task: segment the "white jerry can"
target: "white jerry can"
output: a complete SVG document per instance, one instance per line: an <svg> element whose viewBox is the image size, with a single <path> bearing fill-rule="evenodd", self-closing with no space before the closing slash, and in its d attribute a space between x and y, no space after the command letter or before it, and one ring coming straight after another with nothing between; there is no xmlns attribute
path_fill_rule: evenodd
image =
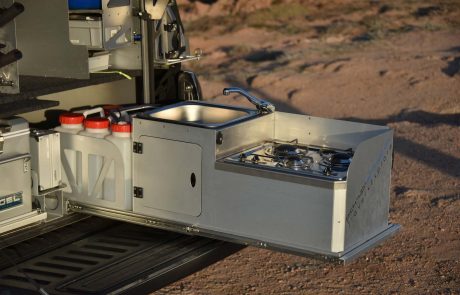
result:
<svg viewBox="0 0 460 295"><path fill-rule="evenodd" d="M84 128L76 132L69 132L61 127L55 130L61 131L61 148L64 179L68 187L64 192L65 196L69 199L91 205L113 209L128 211L132 211L132 198L131 143L131 124L112 124L113 132L109 131L110 123L107 118L84 118Z"/></svg>

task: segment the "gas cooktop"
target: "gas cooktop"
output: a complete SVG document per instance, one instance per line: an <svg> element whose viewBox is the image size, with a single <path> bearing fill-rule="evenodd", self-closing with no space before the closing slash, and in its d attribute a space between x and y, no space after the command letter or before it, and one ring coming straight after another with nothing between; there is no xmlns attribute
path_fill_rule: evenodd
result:
<svg viewBox="0 0 460 295"><path fill-rule="evenodd" d="M345 150L329 147L323 147L311 145L301 144L296 140L288 142L274 140L276 141L267 141L255 147L234 154L224 159L225 162L250 167L276 171L336 181L342 181L346 179L348 169L353 157L353 152L351 149Z"/></svg>

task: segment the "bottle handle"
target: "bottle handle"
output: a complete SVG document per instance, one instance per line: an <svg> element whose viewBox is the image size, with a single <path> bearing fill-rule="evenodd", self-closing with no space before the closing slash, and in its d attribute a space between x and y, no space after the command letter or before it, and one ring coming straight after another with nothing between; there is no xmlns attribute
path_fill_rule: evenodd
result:
<svg viewBox="0 0 460 295"><path fill-rule="evenodd" d="M101 118L104 118L105 116L104 109L102 107L98 107L96 108L80 111L77 112L82 113L85 118L90 115L93 114L99 113Z"/></svg>

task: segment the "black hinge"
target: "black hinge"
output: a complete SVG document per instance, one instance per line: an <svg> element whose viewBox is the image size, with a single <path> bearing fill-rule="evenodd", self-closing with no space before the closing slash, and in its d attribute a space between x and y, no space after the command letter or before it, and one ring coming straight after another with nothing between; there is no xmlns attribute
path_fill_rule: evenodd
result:
<svg viewBox="0 0 460 295"><path fill-rule="evenodd" d="M143 144L139 142L134 142L133 145L133 152L137 154L143 154Z"/></svg>
<svg viewBox="0 0 460 295"><path fill-rule="evenodd" d="M143 198L143 188L139 187L134 187L134 197L137 198Z"/></svg>
<svg viewBox="0 0 460 295"><path fill-rule="evenodd" d="M178 31L177 30L178 27L177 22L171 22L173 23L165 24L164 26L164 30L168 32Z"/></svg>

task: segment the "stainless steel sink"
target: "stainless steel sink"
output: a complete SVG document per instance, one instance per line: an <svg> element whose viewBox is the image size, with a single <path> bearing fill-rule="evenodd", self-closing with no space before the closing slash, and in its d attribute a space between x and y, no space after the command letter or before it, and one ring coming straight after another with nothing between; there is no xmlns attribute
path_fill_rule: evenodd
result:
<svg viewBox="0 0 460 295"><path fill-rule="evenodd" d="M229 106L192 101L177 104L142 114L142 117L155 120L164 121L181 124L190 125L207 128L217 128L226 125L246 120L258 116L259 112L255 110L241 108Z"/></svg>

